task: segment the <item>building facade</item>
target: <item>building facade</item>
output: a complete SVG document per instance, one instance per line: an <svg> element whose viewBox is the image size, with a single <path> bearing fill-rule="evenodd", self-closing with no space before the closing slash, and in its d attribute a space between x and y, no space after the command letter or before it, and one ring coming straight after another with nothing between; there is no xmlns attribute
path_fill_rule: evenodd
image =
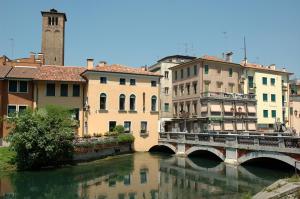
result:
<svg viewBox="0 0 300 199"><path fill-rule="evenodd" d="M275 122L279 122L284 123L289 127L289 122L288 118L289 114L289 88L288 84L289 80L289 75L292 74L284 70L276 70L275 65L268 66L264 66L256 64L242 62L241 64L244 66L244 73L243 77L244 83L244 93L255 94L257 101L257 117L258 129L266 131L270 130L274 130L274 126Z"/></svg>
<svg viewBox="0 0 300 199"><path fill-rule="evenodd" d="M171 121L173 116L172 109L173 109L172 102L172 72L170 68L179 64L195 59L195 57L189 56L178 55L174 55L172 56L168 56L161 59L157 61L157 63L150 67L149 66L149 71L158 73L161 75L160 82L160 97L159 101L160 111L160 120L159 131L170 131L171 129Z"/></svg>
<svg viewBox="0 0 300 199"><path fill-rule="evenodd" d="M113 130L116 125L123 125L126 133L131 133L135 136L134 149L137 151L148 151L152 146L157 144L158 140L158 136L159 106L158 102L159 96L159 81L160 75L147 71L141 68L132 68L119 65L108 65L104 64L93 67L92 60L88 60L88 69L81 74L87 80L86 98L85 133L90 135L103 134Z"/></svg>
<svg viewBox="0 0 300 199"><path fill-rule="evenodd" d="M64 55L65 33L65 23L67 20L65 13L58 12L57 10L53 9L49 10L51 11L43 11L41 12L42 16L42 48L41 50L45 57L45 64L50 65L58 65L63 66L64 64Z"/></svg>
<svg viewBox="0 0 300 199"><path fill-rule="evenodd" d="M243 69L240 64L232 63L230 57L227 57L226 60L210 56L206 56L175 66L171 68L173 77L173 114L174 119L173 126L176 131L201 132L208 130L219 131L237 131L256 130L256 101L253 96L240 94L242 89L241 82L241 76ZM226 55L231 57L231 54Z"/></svg>
<svg viewBox="0 0 300 199"><path fill-rule="evenodd" d="M290 86L290 107L289 116L290 126L296 135L297 134L299 137L300 133L300 81L298 80L291 80L290 83L289 88Z"/></svg>

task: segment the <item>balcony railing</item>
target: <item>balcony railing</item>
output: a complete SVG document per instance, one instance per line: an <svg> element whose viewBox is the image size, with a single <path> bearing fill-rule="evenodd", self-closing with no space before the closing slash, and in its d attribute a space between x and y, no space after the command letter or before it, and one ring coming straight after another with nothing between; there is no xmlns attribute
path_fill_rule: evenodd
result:
<svg viewBox="0 0 300 199"><path fill-rule="evenodd" d="M241 100L255 100L255 95L253 94L245 94L233 93L217 92L204 92L200 94L200 98L209 98L220 99L224 99Z"/></svg>

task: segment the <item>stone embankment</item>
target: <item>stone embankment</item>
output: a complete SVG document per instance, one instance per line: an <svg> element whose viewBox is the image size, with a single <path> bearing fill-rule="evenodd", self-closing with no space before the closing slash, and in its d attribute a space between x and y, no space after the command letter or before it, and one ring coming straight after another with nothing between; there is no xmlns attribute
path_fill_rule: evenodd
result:
<svg viewBox="0 0 300 199"><path fill-rule="evenodd" d="M281 179L277 181L271 185L265 188L261 191L255 195L254 194L253 199L295 199L300 198L300 179L292 177L293 178L285 179Z"/></svg>

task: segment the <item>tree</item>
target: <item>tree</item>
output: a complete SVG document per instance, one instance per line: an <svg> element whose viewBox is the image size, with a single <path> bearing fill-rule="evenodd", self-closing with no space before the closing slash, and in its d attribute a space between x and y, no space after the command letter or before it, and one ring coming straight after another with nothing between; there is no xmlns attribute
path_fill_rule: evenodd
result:
<svg viewBox="0 0 300 199"><path fill-rule="evenodd" d="M63 107L55 106L51 105L39 110L31 111L33 110L28 110L16 115L8 120L12 127L9 134L6 139L10 144L10 148L16 152L16 160L17 168L22 170L37 169L44 167L61 165L72 159L74 148L73 149L74 131L74 121L69 110Z"/></svg>

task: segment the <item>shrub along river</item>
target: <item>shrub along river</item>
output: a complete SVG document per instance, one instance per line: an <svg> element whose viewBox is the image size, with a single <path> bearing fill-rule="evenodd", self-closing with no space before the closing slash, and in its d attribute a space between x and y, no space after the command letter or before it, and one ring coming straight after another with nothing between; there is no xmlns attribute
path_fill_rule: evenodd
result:
<svg viewBox="0 0 300 199"><path fill-rule="evenodd" d="M158 153L135 153L111 157L104 159L78 165L58 169L37 171L33 172L16 172L8 174L1 174L0 181L0 198L62 198L66 199L70 198L117 199L171 199L226 198L242 198L249 194L253 195L280 178L291 176L293 173L283 170L264 169L253 166L241 166L235 167L210 159L195 157L188 158L180 157Z"/></svg>

